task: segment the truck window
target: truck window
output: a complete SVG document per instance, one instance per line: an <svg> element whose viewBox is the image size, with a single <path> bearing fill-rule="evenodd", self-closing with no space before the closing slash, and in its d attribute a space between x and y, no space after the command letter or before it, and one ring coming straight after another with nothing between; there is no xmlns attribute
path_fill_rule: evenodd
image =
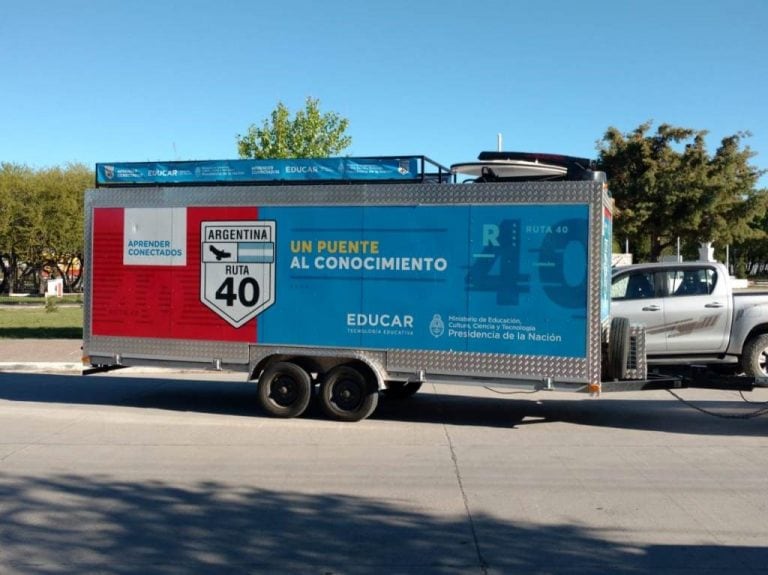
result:
<svg viewBox="0 0 768 575"><path fill-rule="evenodd" d="M667 272L667 278L669 293L673 296L707 295L713 292L717 278L717 274L715 270L710 268L701 268L697 269L671 270Z"/></svg>
<svg viewBox="0 0 768 575"><path fill-rule="evenodd" d="M625 300L629 300L651 298L655 297L654 272L637 272L617 277L614 281L612 285L611 295L612 299Z"/></svg>

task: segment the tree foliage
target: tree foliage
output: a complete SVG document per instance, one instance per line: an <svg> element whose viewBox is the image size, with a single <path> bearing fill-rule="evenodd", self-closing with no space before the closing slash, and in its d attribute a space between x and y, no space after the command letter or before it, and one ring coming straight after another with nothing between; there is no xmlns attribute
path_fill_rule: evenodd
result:
<svg viewBox="0 0 768 575"><path fill-rule="evenodd" d="M83 252L83 207L84 191L92 182L92 171L80 164L71 164L63 168L56 167L37 170L19 164L1 163L0 168L0 285L0 292L9 292L33 286L39 290L43 278L62 277L68 291L80 287Z"/></svg>
<svg viewBox="0 0 768 575"><path fill-rule="evenodd" d="M238 153L241 158L305 158L334 156L351 145L351 137L346 134L348 120L333 112L321 113L318 100L308 97L304 109L297 111L294 117L283 103L279 102L268 119L264 119L261 126L251 125L246 134L237 136Z"/></svg>
<svg viewBox="0 0 768 575"><path fill-rule="evenodd" d="M657 260L664 251L676 245L677 239L690 248L708 240L721 245L739 244L766 236L765 231L759 226L768 205L768 190L755 189L762 172L748 163L755 154L741 142L749 134L739 133L723 138L713 156L707 150L705 140L707 132L661 124L654 134L648 134L653 124L648 121L626 135L612 127L608 129L599 143L599 165L607 174L617 210L613 235L620 241L627 239L638 259Z"/></svg>

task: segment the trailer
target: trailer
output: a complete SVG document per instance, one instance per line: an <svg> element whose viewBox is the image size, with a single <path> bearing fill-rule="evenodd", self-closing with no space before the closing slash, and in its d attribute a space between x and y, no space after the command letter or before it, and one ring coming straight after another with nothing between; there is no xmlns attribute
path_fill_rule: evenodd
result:
<svg viewBox="0 0 768 575"><path fill-rule="evenodd" d="M271 416L299 417L315 396L330 417L355 422L373 413L380 393L401 397L412 395L425 382L507 386L536 390L569 390L595 393L632 384L648 385L643 328L610 315L612 201L603 175L578 158L490 153L479 162L446 168L424 156L394 157L97 164L95 187L85 192L86 267L83 357L91 371L138 365L239 370L258 386L259 403ZM473 174L472 183L455 183L455 172Z"/></svg>

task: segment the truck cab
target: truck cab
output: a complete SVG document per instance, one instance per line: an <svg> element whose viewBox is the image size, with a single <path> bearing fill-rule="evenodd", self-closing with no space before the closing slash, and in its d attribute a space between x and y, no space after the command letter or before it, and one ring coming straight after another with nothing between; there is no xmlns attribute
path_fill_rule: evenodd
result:
<svg viewBox="0 0 768 575"><path fill-rule="evenodd" d="M646 361L650 365L706 365L717 367L719 371L742 372L751 377L768 378L768 293L753 290L736 290L724 264L710 262L674 262L668 263L643 264L614 268L612 272L611 299L611 314L629 318L631 323L645 326Z"/></svg>
<svg viewBox="0 0 768 575"><path fill-rule="evenodd" d="M645 324L646 329L646 350L649 361L660 361L665 356L724 354L728 346L733 314L731 292L725 267L721 264L705 262L686 262L670 264L642 264L615 269L612 276L611 297L611 311L613 315L628 317L634 322Z"/></svg>

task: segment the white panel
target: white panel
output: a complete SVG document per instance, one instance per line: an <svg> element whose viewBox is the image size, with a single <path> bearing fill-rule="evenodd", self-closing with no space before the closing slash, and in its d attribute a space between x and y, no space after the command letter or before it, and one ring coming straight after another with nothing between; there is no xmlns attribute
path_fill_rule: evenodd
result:
<svg viewBox="0 0 768 575"><path fill-rule="evenodd" d="M179 266L186 266L186 253L187 227L186 208L124 208L124 240L123 261L124 265Z"/></svg>

